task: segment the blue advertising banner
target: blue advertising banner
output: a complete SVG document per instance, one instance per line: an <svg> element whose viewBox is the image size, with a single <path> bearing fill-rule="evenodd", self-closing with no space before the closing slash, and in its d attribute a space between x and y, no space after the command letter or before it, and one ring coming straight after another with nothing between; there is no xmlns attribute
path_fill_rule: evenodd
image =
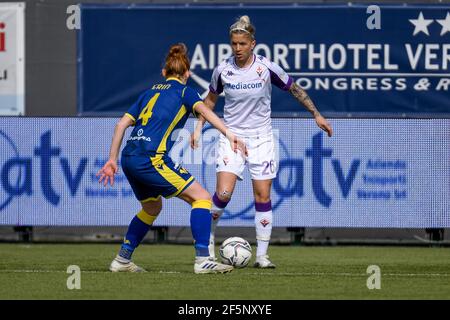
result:
<svg viewBox="0 0 450 320"><path fill-rule="evenodd" d="M370 6L362 4L344 5L222 6L91 5L82 3L78 45L79 113L85 115L106 114L117 115L123 113L146 88L162 79L161 74L164 58L171 44L185 42L190 50L192 75L189 84L196 88L202 96L206 96L213 69L232 53L229 43L229 26L241 15L249 15L256 28L256 42L255 53L266 57L279 65L300 85L306 89L321 111L328 115L401 116L411 117L430 116L441 117L450 115L450 5L390 5ZM274 87L272 110L274 115L305 116L307 112L289 94ZM223 97L215 110L223 111Z"/></svg>
<svg viewBox="0 0 450 320"><path fill-rule="evenodd" d="M273 124L279 158L277 178L273 181L272 196L274 226L404 228L450 228L450 119L444 119L364 119L332 119L335 136L329 138L309 119L280 119L273 119ZM116 177L114 186L106 188L99 184L95 175L107 159L112 135L117 118L9 118L0 118L0 225L67 226L127 226L140 207L121 169ZM209 192L214 193L216 178L215 171L217 131L206 126L200 149L193 151L189 146L190 131L195 127L194 119L189 119L186 127L170 137L177 140L170 154L175 162L181 163ZM250 176L246 169L243 181L238 183L232 199L220 222L221 226L254 226L254 207ZM178 199L163 200L163 210L155 224L162 226L189 226L190 206ZM130 131L125 134L125 142Z"/></svg>

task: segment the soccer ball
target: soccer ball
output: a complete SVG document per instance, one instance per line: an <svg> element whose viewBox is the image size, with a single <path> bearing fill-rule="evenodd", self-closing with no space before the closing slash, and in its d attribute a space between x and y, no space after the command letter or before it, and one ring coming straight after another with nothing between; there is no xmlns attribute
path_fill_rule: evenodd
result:
<svg viewBox="0 0 450 320"><path fill-rule="evenodd" d="M223 264L231 265L237 268L243 268L247 266L252 256L252 249L249 243L244 239L240 237L232 237L227 239L222 243L220 247L219 252Z"/></svg>

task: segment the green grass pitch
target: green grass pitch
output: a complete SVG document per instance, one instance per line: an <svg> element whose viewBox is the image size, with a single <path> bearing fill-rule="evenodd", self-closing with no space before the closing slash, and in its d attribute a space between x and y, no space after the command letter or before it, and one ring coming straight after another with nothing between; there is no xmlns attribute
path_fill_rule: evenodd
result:
<svg viewBox="0 0 450 320"><path fill-rule="evenodd" d="M227 300L244 299L258 300L265 299L450 299L450 248L346 246L337 247L271 246L269 252L272 259L279 267L272 270L263 270L250 267L235 270L228 274L218 274L194 275L193 270L193 247L186 245L141 245L135 252L134 261L148 270L148 273L134 274L125 273L115 274L108 272L109 263L119 248L119 244L0 244L0 299L185 299L189 300L206 299L223 299ZM81 289L68 290L67 285L68 265L78 265L81 270ZM367 289L368 276L366 268L370 265L378 265L381 270L381 289Z"/></svg>

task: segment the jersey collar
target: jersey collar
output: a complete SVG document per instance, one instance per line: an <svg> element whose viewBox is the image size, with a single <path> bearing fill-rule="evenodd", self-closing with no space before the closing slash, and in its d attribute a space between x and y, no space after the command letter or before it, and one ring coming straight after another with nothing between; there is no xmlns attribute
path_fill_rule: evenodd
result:
<svg viewBox="0 0 450 320"><path fill-rule="evenodd" d="M255 62L256 60L256 56L253 52L253 60L252 62L248 67L242 68L237 65L235 61L235 57L233 55L233 63L236 68L240 70L247 70L251 68Z"/></svg>
<svg viewBox="0 0 450 320"><path fill-rule="evenodd" d="M177 78L175 77L170 77L166 79L166 82L169 81L173 80L179 82L181 84L183 84L183 82Z"/></svg>

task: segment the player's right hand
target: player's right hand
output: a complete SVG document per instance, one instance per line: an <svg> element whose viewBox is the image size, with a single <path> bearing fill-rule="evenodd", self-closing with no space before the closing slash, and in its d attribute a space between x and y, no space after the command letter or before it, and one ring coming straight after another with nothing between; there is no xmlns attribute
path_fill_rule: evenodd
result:
<svg viewBox="0 0 450 320"><path fill-rule="evenodd" d="M198 148L199 144L199 140L201 135L201 131L200 133L195 130L191 135L190 145L192 149L194 149Z"/></svg>
<svg viewBox="0 0 450 320"><path fill-rule="evenodd" d="M108 183L110 183L112 187L114 183L114 176L118 171L118 167L116 161L109 159L105 164L98 172L96 175L98 177L100 174L99 183L103 183L105 187Z"/></svg>

